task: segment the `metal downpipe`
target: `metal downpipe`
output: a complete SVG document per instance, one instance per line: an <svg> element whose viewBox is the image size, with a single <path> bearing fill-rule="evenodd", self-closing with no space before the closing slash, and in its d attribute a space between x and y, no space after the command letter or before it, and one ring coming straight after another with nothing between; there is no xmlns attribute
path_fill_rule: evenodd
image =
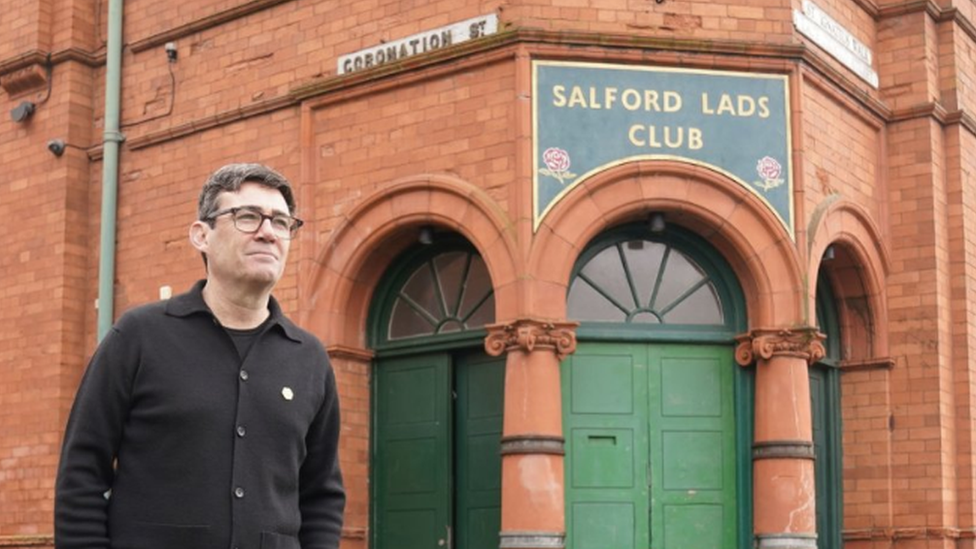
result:
<svg viewBox="0 0 976 549"><path fill-rule="evenodd" d="M125 139L120 130L121 73L122 50L123 0L109 0L108 17L108 33L106 67L102 194L99 275L97 311L97 337L100 342L111 328L114 318L114 283L116 252L116 233L119 156L120 143Z"/></svg>

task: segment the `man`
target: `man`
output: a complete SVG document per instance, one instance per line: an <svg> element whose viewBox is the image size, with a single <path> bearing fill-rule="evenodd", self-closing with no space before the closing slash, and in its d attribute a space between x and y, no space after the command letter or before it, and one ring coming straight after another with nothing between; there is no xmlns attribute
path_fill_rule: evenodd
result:
<svg viewBox="0 0 976 549"><path fill-rule="evenodd" d="M190 227L189 240L204 257L206 280L198 282L190 292L125 313L101 343L84 376L68 422L56 484L55 541L57 548L194 549L337 549L345 499L338 462L339 408L335 379L322 343L287 319L270 293L283 274L290 241L303 222L292 216L296 208L288 180L268 168L253 164L232 164L219 169L207 181L200 195L198 219Z"/></svg>

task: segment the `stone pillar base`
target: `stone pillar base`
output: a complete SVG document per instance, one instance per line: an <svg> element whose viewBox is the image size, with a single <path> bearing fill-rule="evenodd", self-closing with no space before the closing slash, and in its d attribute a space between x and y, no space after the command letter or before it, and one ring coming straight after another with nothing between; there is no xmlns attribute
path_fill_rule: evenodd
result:
<svg viewBox="0 0 976 549"><path fill-rule="evenodd" d="M817 545L817 538L816 534L793 533L787 534L757 534L755 537L755 549L816 549Z"/></svg>
<svg viewBox="0 0 976 549"><path fill-rule="evenodd" d="M502 531L500 534L500 549L561 549L565 547L565 535L560 532L526 531Z"/></svg>

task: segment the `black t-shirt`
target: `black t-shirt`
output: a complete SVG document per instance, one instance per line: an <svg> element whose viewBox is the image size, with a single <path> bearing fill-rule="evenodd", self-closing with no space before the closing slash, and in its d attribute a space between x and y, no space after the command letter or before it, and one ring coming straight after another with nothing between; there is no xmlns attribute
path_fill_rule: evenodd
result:
<svg viewBox="0 0 976 549"><path fill-rule="evenodd" d="M243 360L259 334L263 331L270 321L270 316L265 321L255 328L247 329L235 329L224 327L227 332L231 337L241 359Z"/></svg>

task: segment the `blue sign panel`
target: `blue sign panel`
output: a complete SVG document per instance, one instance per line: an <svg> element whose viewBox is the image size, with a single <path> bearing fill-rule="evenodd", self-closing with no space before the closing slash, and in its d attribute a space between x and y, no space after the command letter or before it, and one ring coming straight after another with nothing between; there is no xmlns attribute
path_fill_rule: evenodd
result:
<svg viewBox="0 0 976 549"><path fill-rule="evenodd" d="M756 194L778 216L789 234L793 236L793 212L788 82L786 76L746 73L567 62L535 61L533 67L534 228L538 227L550 208L570 189L593 174L628 161L652 159L678 160L705 166L728 177Z"/></svg>

